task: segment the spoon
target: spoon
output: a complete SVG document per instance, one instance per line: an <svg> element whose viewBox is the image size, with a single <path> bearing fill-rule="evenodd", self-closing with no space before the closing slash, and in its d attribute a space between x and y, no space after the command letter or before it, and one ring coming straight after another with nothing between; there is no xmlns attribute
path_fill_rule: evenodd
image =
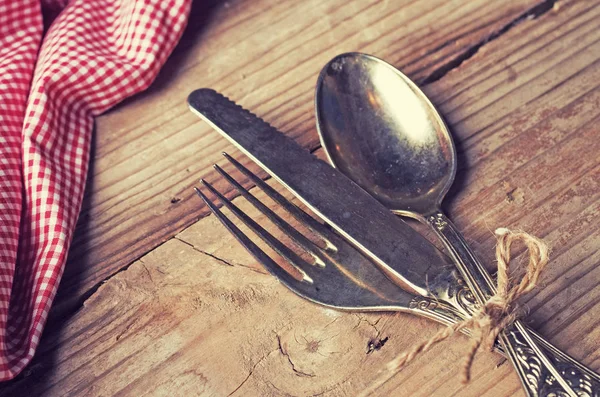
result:
<svg viewBox="0 0 600 397"><path fill-rule="evenodd" d="M338 169L398 215L414 218L430 226L448 249L462 276L481 305L497 291L490 275L471 250L458 230L441 210L441 204L454 179L457 167L455 146L447 127L435 108L421 90L409 79L394 67L373 56L357 53L347 53L335 57L322 70L318 80L315 99L317 126L322 145L332 165ZM590 391L598 386L599 376L563 353L523 325L521 321L517 321L500 333L499 339L517 371L528 396L547 395L549 383L554 385L553 391L560 391L569 396L576 397L580 379L590 384ZM572 372L571 378L564 375L565 368ZM532 338L544 347L544 353Z"/></svg>

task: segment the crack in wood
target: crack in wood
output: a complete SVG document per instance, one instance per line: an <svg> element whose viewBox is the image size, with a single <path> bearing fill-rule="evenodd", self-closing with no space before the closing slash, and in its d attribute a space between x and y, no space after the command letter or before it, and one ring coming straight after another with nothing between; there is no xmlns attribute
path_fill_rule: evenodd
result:
<svg viewBox="0 0 600 397"><path fill-rule="evenodd" d="M230 262L222 258L208 252L200 249L188 242L182 239L176 235L177 236L173 236L173 239L177 240L189 246L194 250L205 255L210 257L223 264L227 266L233 267L237 266L245 268L257 273L266 275L268 273L264 271L261 271L250 266L246 265L236 262Z"/></svg>
<svg viewBox="0 0 600 397"><path fill-rule="evenodd" d="M253 365L245 379L231 392L226 396L229 397L236 393L249 379L252 375L257 366L270 356L273 353L279 350L279 348L274 350L273 350L268 353L262 357Z"/></svg>
<svg viewBox="0 0 600 397"><path fill-rule="evenodd" d="M368 340L367 344L366 355L370 354L375 351L379 350L389 341L389 335L380 339L381 331L378 326L377 326L383 317L380 317L374 322L369 321L366 317L364 317L357 313L352 313L359 318L359 322L352 328L354 329L358 328L361 323L365 322L370 326L376 331L376 335Z"/></svg>
<svg viewBox="0 0 600 397"><path fill-rule="evenodd" d="M59 317L64 321L65 318L75 313L84 306L86 301L94 295L102 285L106 283L119 274L126 271L134 264L138 262L142 264L152 280L152 277L143 260L143 256L134 261L108 276L98 283L85 294L83 294L79 300L72 307L72 309L61 312ZM171 239L175 239L189 246L196 251L210 257L223 264L232 267L239 266L260 274L267 275L268 273L240 263L231 263L215 255L199 249L193 245L175 235L170 239L164 242L155 248L156 249ZM164 274L162 271L158 270L160 272Z"/></svg>
<svg viewBox="0 0 600 397"><path fill-rule="evenodd" d="M291 368L296 375L303 377L313 377L317 376L315 374L307 373L297 369L288 352L284 349L282 344L281 341L281 337L278 335L276 335L278 343L278 349L282 354L282 355L286 357L291 367Z"/></svg>
<svg viewBox="0 0 600 397"><path fill-rule="evenodd" d="M382 317L380 317L374 322L369 321L366 317L363 316L358 313L351 313L355 316L359 318L359 321L353 329L357 329L363 321L364 322L365 322L370 326L376 331L376 335L375 338L377 338L380 336L381 332L377 326L380 321L381 321Z"/></svg>
<svg viewBox="0 0 600 397"><path fill-rule="evenodd" d="M216 255L209 253L198 248L192 244L182 239L176 235L177 236L173 236L173 239L177 240L187 245L196 251L212 258L218 261L219 262L231 267L234 267L235 265L231 263L226 260L216 256Z"/></svg>
<svg viewBox="0 0 600 397"><path fill-rule="evenodd" d="M467 60L473 57L484 46L492 41L497 39L522 22L529 20L536 19L554 9L559 9L558 4L559 0L544 0L526 11L508 23L498 30L469 48L464 52L455 58L436 69L419 82L421 86L430 84L441 79L451 71L458 68Z"/></svg>

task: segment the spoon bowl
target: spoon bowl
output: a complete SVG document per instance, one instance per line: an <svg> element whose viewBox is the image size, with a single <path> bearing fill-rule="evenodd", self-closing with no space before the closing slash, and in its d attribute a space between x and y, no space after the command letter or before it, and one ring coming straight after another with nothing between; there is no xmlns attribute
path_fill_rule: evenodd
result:
<svg viewBox="0 0 600 397"><path fill-rule="evenodd" d="M318 129L322 145L331 163L342 172L397 214L418 218L436 212L453 181L456 170L456 153L452 139L444 122L428 99L412 81L392 66L373 56L357 53L346 53L333 58L322 70L318 80L315 104Z"/></svg>

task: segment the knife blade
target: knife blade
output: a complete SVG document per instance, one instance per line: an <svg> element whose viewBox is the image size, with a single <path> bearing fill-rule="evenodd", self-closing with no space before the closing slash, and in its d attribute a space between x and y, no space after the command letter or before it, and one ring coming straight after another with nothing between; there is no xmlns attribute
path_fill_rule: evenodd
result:
<svg viewBox="0 0 600 397"><path fill-rule="evenodd" d="M204 88L192 92L187 99L190 109L209 124L297 197L318 216L375 262L391 279L407 291L426 296L431 296L427 282L439 274L441 270L449 265L445 256L433 245L342 173L310 153L286 135L216 91Z"/></svg>

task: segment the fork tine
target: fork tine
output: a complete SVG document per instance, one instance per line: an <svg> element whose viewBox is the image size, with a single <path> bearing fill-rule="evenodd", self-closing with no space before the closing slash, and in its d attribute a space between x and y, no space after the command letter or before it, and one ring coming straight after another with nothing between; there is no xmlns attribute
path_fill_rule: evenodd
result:
<svg viewBox="0 0 600 397"><path fill-rule="evenodd" d="M323 225L288 200L274 189L232 157L223 151L223 156L245 175L268 196L275 201L318 236L323 239L327 246L326 249L335 251L337 249L329 237L331 232Z"/></svg>
<svg viewBox="0 0 600 397"><path fill-rule="evenodd" d="M255 233L289 263L293 265L296 269L302 273L304 281L313 282L312 277L308 274L313 267L304 260L293 251L282 243L265 229L242 211L234 204L219 192L209 183L202 179L201 182L235 215Z"/></svg>
<svg viewBox="0 0 600 397"><path fill-rule="evenodd" d="M260 263L272 274L283 281L287 285L293 285L299 281L283 269L260 248L254 243L232 222L222 213L218 207L201 192L198 188L194 187L195 191L202 200L204 201L211 211L217 218L255 259Z"/></svg>
<svg viewBox="0 0 600 397"><path fill-rule="evenodd" d="M274 240L276 245L283 245L255 222L251 219L207 182L201 182L237 216L249 226L255 233L280 254L285 261L285 266L280 265L271 258L222 213L217 206L198 189L195 190L212 212L220 221L248 251L259 262L273 275L279 279L283 284L295 293L306 299L325 306L350 309L365 308L370 311L384 307L394 307L399 289L382 273L369 262L365 262L362 256L348 256L348 249L355 250L350 246L341 242L340 251L347 260L346 266L342 266L333 261L333 265L318 269L308 264L300 258L296 260L292 259L295 254L283 256L276 246L270 244L269 240ZM370 287L371 282L363 281L371 281L376 283L380 288L384 288L382 293ZM398 300L406 306L409 301ZM360 301L360 305L356 306L356 300ZM288 266L292 271L287 271Z"/></svg>
<svg viewBox="0 0 600 397"><path fill-rule="evenodd" d="M297 246L312 256L316 264L324 268L326 259L323 258L318 252L318 247L311 241L273 211L265 205L240 184L219 166L215 163L214 168L244 197L256 208L266 216L281 230L292 239Z"/></svg>

